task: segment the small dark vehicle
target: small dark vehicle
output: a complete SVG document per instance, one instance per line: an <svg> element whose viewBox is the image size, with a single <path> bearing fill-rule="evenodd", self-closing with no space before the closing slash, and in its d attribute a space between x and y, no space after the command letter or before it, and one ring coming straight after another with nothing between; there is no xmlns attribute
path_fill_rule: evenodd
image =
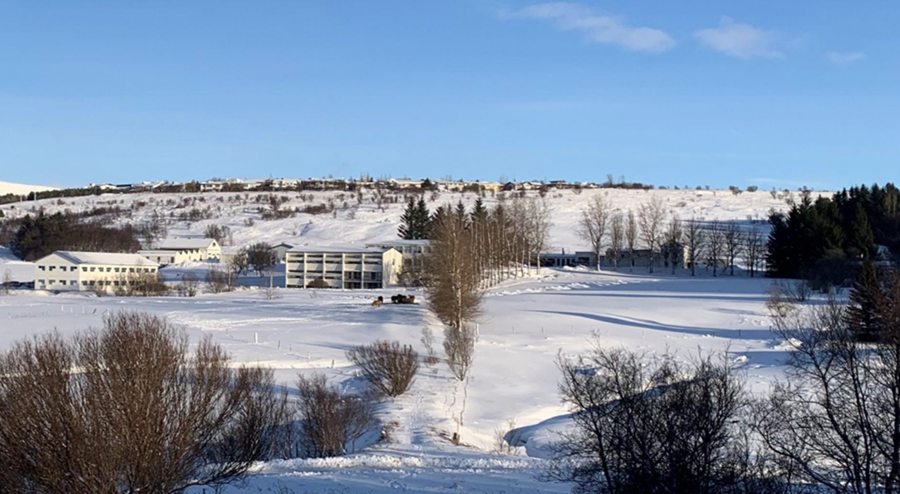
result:
<svg viewBox="0 0 900 494"><path fill-rule="evenodd" d="M407 295L398 294L391 297L391 302L395 304L415 304L415 296L411 295L407 296Z"/></svg>

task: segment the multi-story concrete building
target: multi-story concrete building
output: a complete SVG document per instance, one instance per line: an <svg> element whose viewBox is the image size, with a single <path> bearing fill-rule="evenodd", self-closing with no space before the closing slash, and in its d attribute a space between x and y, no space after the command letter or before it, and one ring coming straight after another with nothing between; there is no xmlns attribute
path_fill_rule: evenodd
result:
<svg viewBox="0 0 900 494"><path fill-rule="evenodd" d="M158 264L138 254L57 251L35 262L35 289L58 291L96 291L100 289L114 293L118 288L126 287L142 275L157 276Z"/></svg>
<svg viewBox="0 0 900 494"><path fill-rule="evenodd" d="M404 256L394 248L322 247L296 247L286 252L286 288L332 288L355 289L380 289L398 283Z"/></svg>

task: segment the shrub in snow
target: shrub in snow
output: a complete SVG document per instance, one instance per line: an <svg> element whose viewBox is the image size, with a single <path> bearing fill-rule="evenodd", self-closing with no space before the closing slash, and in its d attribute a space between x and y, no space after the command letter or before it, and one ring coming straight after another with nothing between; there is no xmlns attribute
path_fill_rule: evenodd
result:
<svg viewBox="0 0 900 494"><path fill-rule="evenodd" d="M398 396L404 394L414 381L419 365L418 353L410 346L402 345L396 341L379 341L368 345L358 346L347 352L347 357L351 362L360 367L361 372L366 379L374 388L388 396Z"/></svg>
<svg viewBox="0 0 900 494"><path fill-rule="evenodd" d="M685 493L746 492L739 489L748 477L749 466L745 460L749 457L739 440L739 413L745 400L742 381L726 360L702 359L692 364L683 364L670 357L648 362L644 355L618 349L609 350L597 347L589 354L573 358L560 357L559 364L562 374L560 389L563 401L571 408L574 427L563 434L553 448L556 455L546 479L576 483L575 492L634 493Z"/></svg>
<svg viewBox="0 0 900 494"><path fill-rule="evenodd" d="M233 369L226 353L209 339L202 339L191 354L185 333L157 317L139 313L122 313L106 318L104 329L66 341L55 333L15 344L0 360L0 493L94 493L139 492L178 493L197 485L221 486L242 478L252 462L268 459L274 452L280 428L286 421L286 394L276 391L271 370L245 368Z"/></svg>
<svg viewBox="0 0 900 494"><path fill-rule="evenodd" d="M378 425L373 406L374 401L370 395L354 396L344 394L336 386L328 385L325 376L320 374L314 374L309 377L300 376L298 382L299 399L295 405L300 423L298 445L301 449L294 455L319 458L337 456L355 451L355 442Z"/></svg>

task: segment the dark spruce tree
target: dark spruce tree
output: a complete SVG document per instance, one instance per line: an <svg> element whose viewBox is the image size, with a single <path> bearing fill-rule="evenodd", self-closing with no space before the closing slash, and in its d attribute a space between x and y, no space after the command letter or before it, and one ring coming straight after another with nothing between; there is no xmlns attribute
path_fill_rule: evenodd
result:
<svg viewBox="0 0 900 494"><path fill-rule="evenodd" d="M485 206L481 197L478 197L473 207L471 214L471 220L473 224L483 225L486 221L488 216L488 212Z"/></svg>
<svg viewBox="0 0 900 494"><path fill-rule="evenodd" d="M407 202L407 205L401 217L401 224L398 230L398 236L406 240L412 240L425 239L429 238L430 230L431 216L429 211L422 196L417 201L415 196L410 196Z"/></svg>
<svg viewBox="0 0 900 494"><path fill-rule="evenodd" d="M855 210L854 219L849 226L845 249L848 255L852 257L860 257L868 260L874 254L875 250L874 236L868 220L868 216L861 204L857 204Z"/></svg>
<svg viewBox="0 0 900 494"><path fill-rule="evenodd" d="M874 265L870 261L865 261L859 271L857 278L850 291L850 303L846 313L846 322L858 341L869 342L881 341L885 328L880 316L885 307L885 293L883 284L879 281L879 275Z"/></svg>
<svg viewBox="0 0 900 494"><path fill-rule="evenodd" d="M416 224L416 239L426 239L430 238L431 228L431 215L426 205L424 196L420 196L417 203L415 212Z"/></svg>
<svg viewBox="0 0 900 494"><path fill-rule="evenodd" d="M398 236L403 239L408 240L416 239L418 222L417 217L418 213L414 196L409 196L406 208L401 217L401 224L398 230Z"/></svg>

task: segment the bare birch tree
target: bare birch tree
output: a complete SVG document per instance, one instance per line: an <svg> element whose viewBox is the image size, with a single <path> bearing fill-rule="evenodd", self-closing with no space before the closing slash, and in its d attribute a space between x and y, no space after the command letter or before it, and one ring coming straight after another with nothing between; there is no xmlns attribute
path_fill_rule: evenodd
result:
<svg viewBox="0 0 900 494"><path fill-rule="evenodd" d="M598 193L592 196L587 206L582 209L577 231L579 235L582 239L590 244L592 253L595 257L597 261L597 269L600 270L600 260L603 253L604 241L607 232L610 214L610 206L603 194Z"/></svg>
<svg viewBox="0 0 900 494"><path fill-rule="evenodd" d="M703 251L705 243L705 231L699 222L694 218L688 221L684 230L683 238L683 242L685 250L685 254L688 260L691 273L691 277L696 275L696 266L699 261Z"/></svg>
<svg viewBox="0 0 900 494"><path fill-rule="evenodd" d="M536 258L538 266L540 266L540 255L547 247L549 237L550 219L550 213L549 208L546 202L543 198L532 198L527 207L527 219L526 228L529 259L533 254Z"/></svg>
<svg viewBox="0 0 900 494"><path fill-rule="evenodd" d="M747 267L749 271L750 277L754 277L756 273L760 271L763 267L767 250L765 237L759 230L755 229L744 233L742 237L743 245L743 251L745 255Z"/></svg>
<svg viewBox="0 0 900 494"><path fill-rule="evenodd" d="M649 251L648 271L653 273L653 260L661 246L661 240L663 237L663 223L665 219L666 213L662 200L657 196L652 196L649 201L642 204L638 210L638 218L640 229L640 236Z"/></svg>
<svg viewBox="0 0 900 494"><path fill-rule="evenodd" d="M684 257L684 251L682 243L683 226L681 221L676 214L674 215L666 228L662 250L664 255L666 264L670 266L673 274L676 272L678 266L683 263Z"/></svg>
<svg viewBox="0 0 900 494"><path fill-rule="evenodd" d="M461 327L465 322L473 320L480 313L481 303L481 289L480 282L482 273L477 272L476 251L467 219L462 215L455 213L448 213L433 224L430 252L426 259L428 275L426 285L429 307L441 320L453 327Z"/></svg>
<svg viewBox="0 0 900 494"><path fill-rule="evenodd" d="M13 283L13 279L11 271L8 269L6 269L0 282L0 295L9 295L11 287Z"/></svg>
<svg viewBox="0 0 900 494"><path fill-rule="evenodd" d="M718 221L713 221L709 228L706 244L706 258L707 266L712 265L713 271L713 277L717 276L719 265L722 262L725 244L725 237L721 225Z"/></svg>
<svg viewBox="0 0 900 494"><path fill-rule="evenodd" d="M730 276L734 276L735 265L738 257L741 255L743 246L741 239L741 231L737 222L732 220L727 222L722 231L723 237L723 251L726 267L730 272Z"/></svg>
<svg viewBox="0 0 900 494"><path fill-rule="evenodd" d="M621 253L625 240L625 225L622 212L615 212L610 219L610 227L609 231L610 235L610 250L612 254L611 259L615 270L618 270Z"/></svg>
<svg viewBox="0 0 900 494"><path fill-rule="evenodd" d="M629 269L633 271L635 251L637 247L638 235L638 227L635 215L633 210L628 210L627 219L625 226L625 241L628 252L629 264Z"/></svg>

